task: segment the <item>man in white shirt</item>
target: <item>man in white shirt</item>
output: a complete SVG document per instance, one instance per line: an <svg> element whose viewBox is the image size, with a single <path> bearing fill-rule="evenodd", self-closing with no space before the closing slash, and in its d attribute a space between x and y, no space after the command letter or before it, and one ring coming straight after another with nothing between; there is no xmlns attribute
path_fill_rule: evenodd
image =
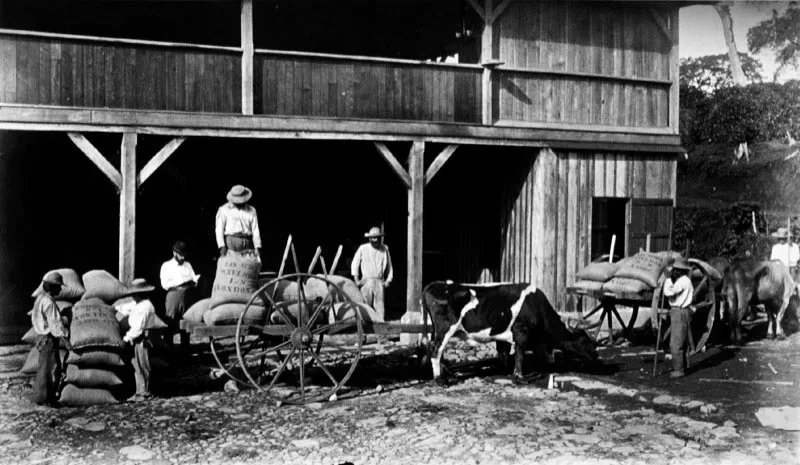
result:
<svg viewBox="0 0 800 465"><path fill-rule="evenodd" d="M776 238L780 241L772 247L770 260L778 260L786 266L796 283L797 281L797 266L800 259L800 248L797 244L789 242L789 233L788 228L780 228L774 233L772 233L772 237Z"/></svg>
<svg viewBox="0 0 800 465"><path fill-rule="evenodd" d="M384 289L389 287L393 279L393 269L388 246L382 243L383 235L378 227L373 227L365 235L369 242L361 245L357 250L351 264L351 273L359 286L367 304L373 308L379 316L381 320L385 322Z"/></svg>
<svg viewBox="0 0 800 465"><path fill-rule="evenodd" d="M165 319L168 326L166 341L168 346L172 347L174 335L179 330L179 323L184 313L194 302L194 293L200 276L195 273L191 264L186 260L187 246L184 241L177 241L172 248L173 258L163 263L160 272L161 287L166 291L165 306ZM185 347L188 343L188 334L181 333L181 344Z"/></svg>
<svg viewBox="0 0 800 465"><path fill-rule="evenodd" d="M252 196L252 191L244 186L240 185L234 185L227 195L228 202L219 208L216 216L215 229L216 242L221 256L225 256L230 251L252 256L260 260L260 250L262 246L257 214L256 209L248 204Z"/></svg>
<svg viewBox="0 0 800 465"><path fill-rule="evenodd" d="M135 401L143 400L152 396L150 389L150 378L151 372L149 352L151 345L148 330L157 326L157 319L154 306L148 298L148 293L154 290L154 286L148 284L145 280L140 278L133 281L130 286L132 302L117 305L116 310L128 317L129 329L122 339L133 346L133 364L136 387L136 393L130 400Z"/></svg>
<svg viewBox="0 0 800 465"><path fill-rule="evenodd" d="M62 372L61 361L59 357L59 340L69 338L69 329L65 326L54 297L58 295L64 285L62 275L57 272L50 272L43 278L42 286L44 291L37 296L31 313L31 323L37 336L36 347L39 352L39 363L30 400L38 405L55 405L55 400Z"/></svg>
<svg viewBox="0 0 800 465"><path fill-rule="evenodd" d="M694 289L690 278L691 266L687 260L681 257L673 263L669 278L664 281L663 292L670 304L670 324L671 328L670 345L673 367L670 377L675 378L684 376L686 367L686 349L688 345L689 335L693 310L692 304Z"/></svg>

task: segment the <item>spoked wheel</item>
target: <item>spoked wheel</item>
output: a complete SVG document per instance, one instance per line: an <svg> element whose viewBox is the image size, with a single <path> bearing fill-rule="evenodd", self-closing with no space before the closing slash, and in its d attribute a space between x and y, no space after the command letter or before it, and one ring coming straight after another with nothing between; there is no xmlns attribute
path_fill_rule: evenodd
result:
<svg viewBox="0 0 800 465"><path fill-rule="evenodd" d="M363 318L358 308L335 283L321 276L304 273L294 273L272 280L260 288L251 298L237 325L236 347L240 365L249 383L257 389L265 391L284 403L297 404L335 399L337 393L353 374L361 355L363 335ZM248 324L247 313L258 300L264 301L270 310L267 323L262 330L265 343L261 349L254 351L248 356L239 336ZM355 339L351 345L343 348L334 344L324 349L325 335L352 334ZM285 290L282 297L275 296L277 287L295 279L298 287L292 300L282 300L287 295ZM330 315L335 299L339 307L336 313L344 317L333 322ZM306 295L306 287L310 289L325 289L325 295ZM258 358L260 369L254 372L252 362Z"/></svg>
<svg viewBox="0 0 800 465"><path fill-rule="evenodd" d="M716 294L714 290L714 283L704 267L699 264L697 260L689 259L692 269L690 276L694 287L694 294L692 304L695 309L692 315L688 355L693 355L701 351L704 347L711 333L716 317ZM668 300L663 294L663 283L666 277L662 275L653 293L651 312L651 321L654 334L661 335L660 345L668 351L670 338L669 305Z"/></svg>

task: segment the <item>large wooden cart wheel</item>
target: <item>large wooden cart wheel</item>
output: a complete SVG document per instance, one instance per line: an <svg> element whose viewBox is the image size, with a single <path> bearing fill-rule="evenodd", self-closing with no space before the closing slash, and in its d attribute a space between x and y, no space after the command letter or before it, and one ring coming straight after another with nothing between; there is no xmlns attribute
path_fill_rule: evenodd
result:
<svg viewBox="0 0 800 465"><path fill-rule="evenodd" d="M321 276L304 273L295 273L274 279L261 287L251 298L237 324L236 339L236 349L240 364L245 376L252 386L269 394L284 403L299 404L335 399L337 393L353 374L360 358L363 338L363 318L358 308L346 294L333 282ZM241 335L245 334L244 328L252 322L246 317L254 304L265 303L268 310L267 320L262 329L263 347L248 354ZM333 344L323 350L325 335L350 334L355 339L349 347L342 348ZM298 284L295 298L288 300L276 297L274 289L278 288L280 283L293 280ZM325 293L325 297L307 296L304 288L306 283L315 283L317 288L339 290ZM347 318L329 322L331 311L335 301L342 304L337 313L349 314ZM259 370L254 374L252 361L259 361Z"/></svg>
<svg viewBox="0 0 800 465"><path fill-rule="evenodd" d="M717 315L716 295L712 278L696 259L688 259L693 268L690 275L694 289L694 295L692 304L695 308L692 318L688 355L694 355L703 349L711 333ZM651 308L651 324L655 335L661 334L660 346L669 351L670 326L669 321L669 305L668 300L663 294L663 283L666 277L662 275L653 293Z"/></svg>

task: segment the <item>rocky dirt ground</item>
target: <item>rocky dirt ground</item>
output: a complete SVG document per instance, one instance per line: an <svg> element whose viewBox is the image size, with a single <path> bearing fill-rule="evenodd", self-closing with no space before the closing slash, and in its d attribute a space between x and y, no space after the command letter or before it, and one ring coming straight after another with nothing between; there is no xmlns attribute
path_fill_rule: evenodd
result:
<svg viewBox="0 0 800 465"><path fill-rule="evenodd" d="M448 347L445 358L457 365L450 387L434 385L419 364L416 351L393 342L367 346L347 392L340 392L339 401L301 406L282 405L254 390L225 391L225 379L212 379L210 357L200 354L171 359L171 367L161 372L156 398L142 402L84 408L49 408L33 406L25 399L31 378L5 377L0 389L0 463L53 464L192 464L199 463L332 464L499 464L522 463L563 464L779 464L800 463L800 433L763 428L754 416L759 407L800 406L800 343L792 339L785 341L755 341L742 348L715 347L696 357L687 377L673 382L666 376L667 364L660 363L658 376L652 378L653 349L645 346L601 349L604 368L592 373L570 371L569 365L559 365L552 390L547 375L526 385L515 385L495 366L493 346L474 348L460 342Z"/></svg>

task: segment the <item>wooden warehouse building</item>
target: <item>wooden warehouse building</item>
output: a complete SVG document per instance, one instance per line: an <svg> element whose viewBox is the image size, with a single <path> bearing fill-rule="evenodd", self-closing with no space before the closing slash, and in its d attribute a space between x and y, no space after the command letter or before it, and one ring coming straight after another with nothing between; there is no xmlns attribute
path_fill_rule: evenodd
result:
<svg viewBox="0 0 800 465"><path fill-rule="evenodd" d="M308 263L318 243L329 261L339 243L351 257L370 225L383 224L398 276L388 295L389 318L418 309L422 285L433 280L536 282L562 311L575 305L565 291L577 270L609 249L611 234L617 234L617 255L635 253L650 233L653 250L669 247L676 187L676 156L683 153L678 136L678 4L667 2L548 2L528 0L284 0L175 1L32 0L0 3L0 328L3 342L14 341L29 325L30 294L46 270L60 267L117 270L122 281L141 276L155 282L174 239L187 240L195 250L191 262L210 280L214 273L213 217L231 185L239 183L252 187L265 244L265 268L276 270L287 234L294 234L301 262Z"/></svg>

